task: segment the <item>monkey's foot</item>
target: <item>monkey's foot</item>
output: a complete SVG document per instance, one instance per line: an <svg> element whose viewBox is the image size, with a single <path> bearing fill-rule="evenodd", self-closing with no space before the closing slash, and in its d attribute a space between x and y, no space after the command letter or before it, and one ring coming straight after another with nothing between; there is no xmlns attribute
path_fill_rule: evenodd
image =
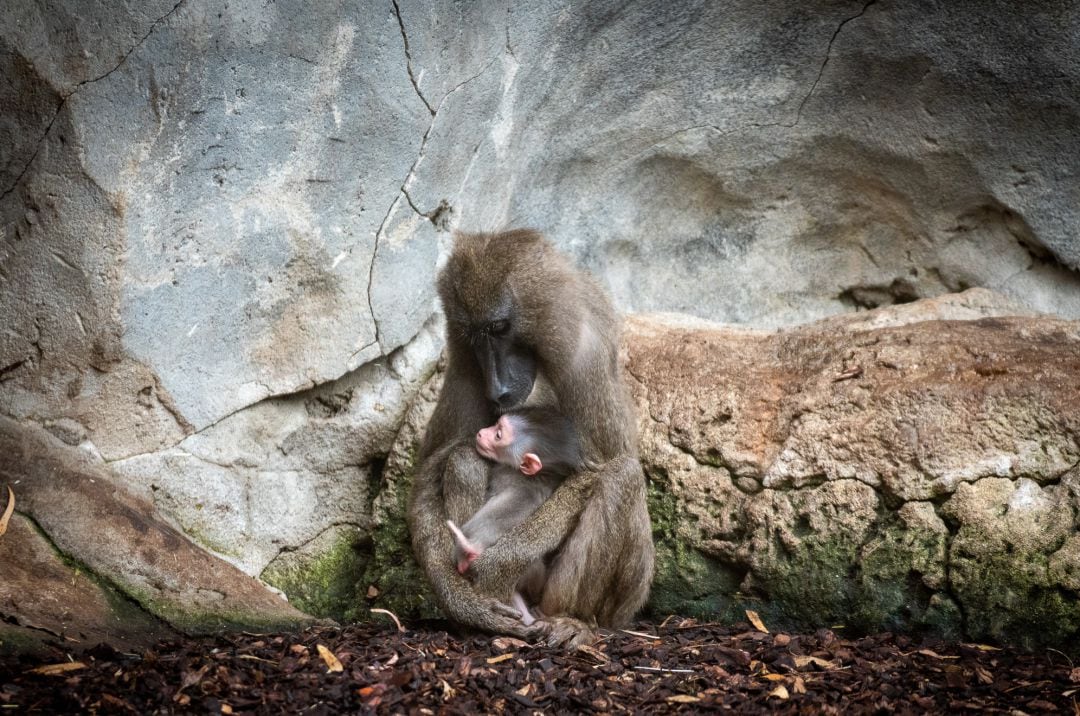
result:
<svg viewBox="0 0 1080 716"><path fill-rule="evenodd" d="M520 592L515 591L512 596L511 603L521 614L521 620L524 625L531 626L536 620L534 617Z"/></svg>
<svg viewBox="0 0 1080 716"><path fill-rule="evenodd" d="M590 644L598 638L598 634L591 626L580 620L570 617L553 617L544 622L547 626L547 634L546 643L550 646L576 647L582 645Z"/></svg>

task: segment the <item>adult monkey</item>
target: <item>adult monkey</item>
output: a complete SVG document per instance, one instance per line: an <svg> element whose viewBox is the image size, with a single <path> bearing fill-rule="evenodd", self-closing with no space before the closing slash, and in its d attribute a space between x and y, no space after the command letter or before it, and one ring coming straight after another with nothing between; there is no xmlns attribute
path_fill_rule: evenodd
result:
<svg viewBox="0 0 1080 716"><path fill-rule="evenodd" d="M592 278L575 268L538 233L526 229L494 234L457 234L451 254L438 279L438 290L447 320L447 364L442 391L424 438L407 514L415 553L431 583L440 606L454 621L482 630L531 638L546 636L552 642L582 643L592 637L591 623L612 627L627 622L645 602L653 574L654 552L645 495L645 484L637 453L636 419L618 367L619 322L609 300ZM458 573L451 558L453 544L445 520L463 523L483 504L490 465L475 451L476 431L493 423L500 413L523 405L537 405L558 410L575 421L590 468L567 478L535 513L484 551L468 570L472 581ZM552 554L539 610L549 617L527 626L503 605L530 562Z"/></svg>

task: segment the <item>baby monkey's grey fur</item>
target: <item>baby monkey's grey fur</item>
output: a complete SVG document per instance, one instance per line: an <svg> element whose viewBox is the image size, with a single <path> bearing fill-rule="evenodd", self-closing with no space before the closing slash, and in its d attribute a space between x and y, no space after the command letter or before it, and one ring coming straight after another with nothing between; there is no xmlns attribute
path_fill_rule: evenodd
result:
<svg viewBox="0 0 1080 716"><path fill-rule="evenodd" d="M476 439L478 453L496 463L492 470L484 504L460 529L452 520L446 521L455 538L454 557L459 573L465 574L473 561L504 534L524 521L552 494L565 477L583 468L585 460L578 434L569 418L553 410L542 408L521 408L504 414L496 424L478 432ZM511 598L513 607L521 613L522 622L528 626L535 621L528 605L540 602L546 575L546 566L542 558L531 562L517 583Z"/></svg>

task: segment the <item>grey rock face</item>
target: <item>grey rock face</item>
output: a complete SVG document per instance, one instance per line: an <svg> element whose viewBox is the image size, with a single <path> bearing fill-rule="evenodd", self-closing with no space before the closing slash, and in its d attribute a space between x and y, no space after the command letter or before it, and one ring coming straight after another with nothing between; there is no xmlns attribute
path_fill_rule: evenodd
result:
<svg viewBox="0 0 1080 716"><path fill-rule="evenodd" d="M170 0L129 4L11 0L0 8L0 415L43 425L61 440L115 466L112 475L149 498L174 523L248 572L259 573L284 549L302 549L335 525L371 530L374 485L401 422L441 348L432 319L434 274L454 226L470 230L535 225L600 277L624 311L665 311L768 329L974 287L989 287L1013 300L1012 312L1080 317L1079 73L1078 10L1074 3L749 2L387 2L351 5ZM942 457L941 474L974 468Z"/></svg>

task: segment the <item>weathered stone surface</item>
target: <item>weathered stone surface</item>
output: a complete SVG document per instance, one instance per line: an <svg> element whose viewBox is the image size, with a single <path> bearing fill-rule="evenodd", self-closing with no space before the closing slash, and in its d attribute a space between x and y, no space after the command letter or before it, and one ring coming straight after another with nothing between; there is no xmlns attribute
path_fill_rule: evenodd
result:
<svg viewBox="0 0 1080 716"><path fill-rule="evenodd" d="M367 534L372 528L372 504L386 457L413 398L433 371L441 342L433 321L412 342L385 358L373 361L335 381L298 393L266 400L190 436L171 448L110 463L110 468L125 485L141 494L197 541L251 575L258 575L282 552L302 548L332 526L352 525Z"/></svg>
<svg viewBox="0 0 1080 716"><path fill-rule="evenodd" d="M991 286L1034 308L1080 317L1080 250L1071 227L1080 222L1069 179L1077 170L1077 47L1068 31L1074 10L1052 2L935 7L862 3L641 4L617 8L567 3L391 3L350 9L288 1L264 8L218 1L114 7L98 3L4 4L0 48L5 76L0 208L6 281L0 311L11 327L0 339L5 413L21 418L77 420L109 460L160 449L258 400L327 382L409 341L431 313L433 273L449 226L492 227L511 221L541 226L600 276L625 310L684 310L710 319L774 326L976 286Z"/></svg>
<svg viewBox="0 0 1080 716"><path fill-rule="evenodd" d="M29 519L15 514L0 542L0 653L43 648L50 641L66 648L94 646L102 641L130 649L176 634L164 624L150 617L121 595L98 582L95 577L65 561Z"/></svg>
<svg viewBox="0 0 1080 716"><path fill-rule="evenodd" d="M178 629L192 634L227 627L261 628L298 626L312 621L254 579L204 551L156 515L151 504L113 485L111 477L80 450L63 445L39 428L0 418L0 480L16 488L18 512L33 519L61 552L103 576L143 608ZM14 618L33 618L38 605L31 603L28 615L15 608ZM52 615L54 622L63 620L63 612Z"/></svg>
<svg viewBox="0 0 1080 716"><path fill-rule="evenodd" d="M723 592L705 600L688 595L676 569L660 565L653 606L673 611L729 609L758 601L770 615L809 624L840 623L856 628L928 629L940 633L1023 643L1067 643L1080 629L1076 536L1080 516L1080 323L1045 318L989 317L976 320L922 320L929 314L949 315L954 308L947 299L774 332L633 317L626 337L627 367L642 418L642 460L653 487L652 511L663 556L715 576Z"/></svg>
<svg viewBox="0 0 1080 716"><path fill-rule="evenodd" d="M336 528L391 536L398 496L375 489L405 413L440 348L424 327L432 315L432 279L451 229L534 224L597 274L625 311L664 310L767 329L985 285L1010 297L1018 314L1036 310L1080 318L1080 207L1074 181L1080 167L1080 56L1074 5L1050 2L923 5L853 1L704 3L426 2L403 0L353 6L180 0L128 3L10 0L0 10L0 415L46 427L56 438L114 466L121 483L150 499L189 535L256 575L289 549L309 556ZM717 466L669 465L688 486L739 497L764 489L816 490L819 482L850 479L872 488L884 504L942 501L962 483L988 475L1045 475L1069 461L1070 448L1027 441L1048 411L1020 393L987 398L996 423L967 412L978 433L950 433L948 404L939 396L895 393L891 411L923 414L929 434L901 421L867 424L862 438L834 443L860 425L844 407L825 403L790 425L803 451L771 456L793 417L762 418L802 377L781 380L764 364L749 376L763 382L750 427L736 434L728 406L742 394L725 382L702 394L699 419L686 396L669 443ZM686 593L713 607L721 586L745 577L679 551ZM738 523L737 509L679 504L721 534ZM1047 561L1054 580L1077 579L1064 557L1077 551L1068 540ZM959 615L959 605L934 591L935 614ZM390 365L405 351L417 367L399 375ZM359 555L372 575L380 562L378 546ZM1016 357L990 351L978 369ZM968 319L988 309L968 293ZM671 524L671 534L695 535L692 524ZM898 548L917 538L886 538ZM986 463L963 458L978 448Z"/></svg>
<svg viewBox="0 0 1080 716"><path fill-rule="evenodd" d="M354 621L363 616L359 611L367 592L367 585L363 584L363 576L371 551L370 532L354 525L333 525L307 543L279 554L262 572L262 578L286 594L294 606L316 616L335 619L344 622Z"/></svg>

